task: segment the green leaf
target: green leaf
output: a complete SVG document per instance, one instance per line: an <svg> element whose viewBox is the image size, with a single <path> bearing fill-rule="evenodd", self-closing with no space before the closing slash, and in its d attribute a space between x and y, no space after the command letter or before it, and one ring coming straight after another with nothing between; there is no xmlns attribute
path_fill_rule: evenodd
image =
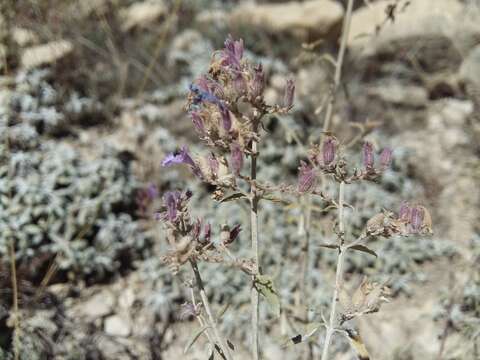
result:
<svg viewBox="0 0 480 360"><path fill-rule="evenodd" d="M372 255L378 258L378 256L375 251L374 251L366 246L364 245L358 244L348 248L356 250L358 251L367 253Z"/></svg>
<svg viewBox="0 0 480 360"><path fill-rule="evenodd" d="M267 302L269 308L273 315L277 317L280 316L280 300L277 292L274 286L273 281L270 276L266 275L255 275L254 285L255 289L263 296L264 296Z"/></svg>
<svg viewBox="0 0 480 360"><path fill-rule="evenodd" d="M225 197L224 198L220 200L220 203L232 201L243 198L246 198L246 195L238 192L239 193L234 193Z"/></svg>
<svg viewBox="0 0 480 360"><path fill-rule="evenodd" d="M339 245L335 244L331 244L323 243L315 246L322 247L323 247L331 249L338 249L339 247Z"/></svg>
<svg viewBox="0 0 480 360"><path fill-rule="evenodd" d="M198 339L207 329L212 328L209 326L205 326L198 331L199 332L194 333L194 334L191 339L187 344L184 350L184 354L186 354L190 349L193 345Z"/></svg>
<svg viewBox="0 0 480 360"><path fill-rule="evenodd" d="M229 308L230 307L230 303L226 303L218 312L216 318L217 320L221 319L226 312Z"/></svg>
<svg viewBox="0 0 480 360"><path fill-rule="evenodd" d="M291 203L286 200L279 198L271 196L266 195L262 197L263 200L267 200L276 203L280 203L286 206L291 205L289 204Z"/></svg>
<svg viewBox="0 0 480 360"><path fill-rule="evenodd" d="M322 323L311 323L306 326L304 334L298 334L294 336L289 338L285 341L283 342L282 347L287 347L295 345L306 341L314 335L322 325Z"/></svg>

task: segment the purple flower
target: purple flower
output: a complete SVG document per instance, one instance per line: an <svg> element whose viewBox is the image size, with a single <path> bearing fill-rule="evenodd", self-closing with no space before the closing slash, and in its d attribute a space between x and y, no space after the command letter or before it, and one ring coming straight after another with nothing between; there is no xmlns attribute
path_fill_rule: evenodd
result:
<svg viewBox="0 0 480 360"><path fill-rule="evenodd" d="M229 132L231 128L232 124L232 122L230 112L227 107L223 104L220 104L219 106L219 110L221 115L223 127L226 132Z"/></svg>
<svg viewBox="0 0 480 360"><path fill-rule="evenodd" d="M373 147L372 143L368 142L365 142L363 146L363 164L366 169L372 169L374 164L374 160Z"/></svg>
<svg viewBox="0 0 480 360"><path fill-rule="evenodd" d="M294 82L292 79L288 79L286 84L284 98L283 102L283 106L285 109L289 109L292 107L294 98L295 86Z"/></svg>
<svg viewBox="0 0 480 360"><path fill-rule="evenodd" d="M258 64L254 69L254 73L253 80L250 86L250 94L253 99L255 99L263 94L264 89L265 85L265 75L263 71L263 68L261 64Z"/></svg>
<svg viewBox="0 0 480 360"><path fill-rule="evenodd" d="M410 221L411 229L413 233L417 233L421 231L423 223L424 216L424 212L422 208L420 207L413 207L411 210L410 217Z"/></svg>
<svg viewBox="0 0 480 360"><path fill-rule="evenodd" d="M240 62L243 56L244 48L244 44L242 39L235 41L230 34L225 41L224 45L225 47L222 53L222 65L231 67L237 70L239 70L241 66Z"/></svg>
<svg viewBox="0 0 480 360"><path fill-rule="evenodd" d="M334 160L335 159L336 147L336 142L334 138L332 137L327 137L324 142L322 147L323 163L326 166L330 165Z"/></svg>
<svg viewBox="0 0 480 360"><path fill-rule="evenodd" d="M166 158L162 161L162 166L167 167L178 164L184 164L189 165L194 175L202 179L202 173L200 167L195 163L191 157L188 152L188 148L185 146L178 152L168 154Z"/></svg>
<svg viewBox="0 0 480 360"><path fill-rule="evenodd" d="M165 193L164 198L165 205L167 210L166 211L167 218L170 222L174 222L176 220L177 216L177 208L180 202L181 198L181 193L177 191L172 191Z"/></svg>
<svg viewBox="0 0 480 360"><path fill-rule="evenodd" d="M231 145L230 149L231 153L231 163L234 174L238 176L240 173L243 166L243 162L244 160L243 156L243 152L240 146L237 142L235 142Z"/></svg>
<svg viewBox="0 0 480 360"><path fill-rule="evenodd" d="M193 104L196 105L200 104L204 102L209 102L215 104L221 104L221 101L218 99L219 98L209 91L207 91L192 83L189 87L190 91L194 94Z"/></svg>
<svg viewBox="0 0 480 360"><path fill-rule="evenodd" d="M189 113L193 124L196 130L202 135L206 134L205 133L205 130L204 123L198 112L194 111L193 111Z"/></svg>
<svg viewBox="0 0 480 360"><path fill-rule="evenodd" d="M152 183L147 187L147 189L146 193L147 193L149 199L152 200L153 200L158 197L158 190L156 185Z"/></svg>
<svg viewBox="0 0 480 360"><path fill-rule="evenodd" d="M298 191L303 193L308 192L314 188L316 181L316 174L315 169L303 161L301 161L301 164L299 168L298 185Z"/></svg>
<svg viewBox="0 0 480 360"><path fill-rule="evenodd" d="M191 157L188 152L188 148L185 146L178 152L172 153L167 155L167 157L163 160L162 165L162 166L166 167L178 164L186 164L192 166L192 167L196 167L196 165Z"/></svg>
<svg viewBox="0 0 480 360"><path fill-rule="evenodd" d="M393 151L392 149L387 147L388 148L384 148L380 155L380 162L382 167L385 168L389 167L392 161L392 157Z"/></svg>

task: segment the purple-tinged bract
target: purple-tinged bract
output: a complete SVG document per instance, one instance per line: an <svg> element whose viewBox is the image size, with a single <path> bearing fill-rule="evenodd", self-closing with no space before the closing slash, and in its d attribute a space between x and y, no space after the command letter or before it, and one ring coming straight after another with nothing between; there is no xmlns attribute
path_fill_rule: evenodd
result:
<svg viewBox="0 0 480 360"><path fill-rule="evenodd" d="M316 173L314 168L306 163L302 161L300 166L299 168L298 187L298 191L303 193L311 191L314 187L316 182Z"/></svg>
<svg viewBox="0 0 480 360"><path fill-rule="evenodd" d="M374 158L373 147L372 143L368 142L365 142L363 146L363 164L366 169L372 169L374 165Z"/></svg>
<svg viewBox="0 0 480 360"><path fill-rule="evenodd" d="M327 137L324 142L322 148L323 164L326 166L330 165L334 160L335 159L336 147L336 142L334 138L332 137Z"/></svg>

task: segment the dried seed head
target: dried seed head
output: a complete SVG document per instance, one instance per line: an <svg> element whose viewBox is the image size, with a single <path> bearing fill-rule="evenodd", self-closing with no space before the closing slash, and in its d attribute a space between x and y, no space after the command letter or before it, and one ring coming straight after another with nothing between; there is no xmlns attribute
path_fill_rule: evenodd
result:
<svg viewBox="0 0 480 360"><path fill-rule="evenodd" d="M336 147L336 142L334 138L332 137L327 137L324 141L322 149L323 163L326 166L330 165L334 160L335 159Z"/></svg>

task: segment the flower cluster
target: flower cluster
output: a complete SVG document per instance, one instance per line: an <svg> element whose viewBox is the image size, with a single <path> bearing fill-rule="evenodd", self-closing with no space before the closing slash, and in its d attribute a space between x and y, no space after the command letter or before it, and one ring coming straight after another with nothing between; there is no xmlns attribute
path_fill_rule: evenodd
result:
<svg viewBox="0 0 480 360"><path fill-rule="evenodd" d="M192 219L189 212L188 204L192 194L190 191L182 192L176 191L166 192L163 198L164 205L162 210L157 214L157 218L163 222L167 229L167 239L172 249L163 259L171 268L175 274L178 270L179 266L190 260L201 260L213 262L219 262L224 261L217 246L212 239L212 228L210 224L205 222L201 219ZM222 228L220 245L225 247L231 244L238 236L241 230L240 226L236 225L231 230L226 224Z"/></svg>
<svg viewBox="0 0 480 360"><path fill-rule="evenodd" d="M373 145L369 142L365 142L363 146L363 169L354 168L352 172L349 172L346 159L339 151L339 147L338 140L332 136L328 136L323 142L321 147L315 144L310 151L309 155L310 165L302 161L299 169L298 188L299 192L310 192L315 189L316 182L316 178L320 172L332 175L339 182L349 183L360 180L375 180L391 165L393 152L391 148L384 148L375 162L375 154Z"/></svg>
<svg viewBox="0 0 480 360"><path fill-rule="evenodd" d="M266 105L263 95L266 82L265 73L261 64L255 64L244 57L244 45L242 40L235 40L230 35L226 40L223 49L214 53L208 73L201 76L190 85L188 99L186 107L194 128L198 134L200 139L214 150L207 156L194 157L189 153L187 148L182 148L179 152L168 155L163 162L163 166L170 166L176 164L184 164L190 167L193 173L203 181L220 188L237 189L237 178L249 179L241 174L245 157L252 155L251 141L260 141L260 123L264 115L269 114L286 112L292 108L294 96L295 86L292 80L287 80L282 104L272 105Z"/></svg>

